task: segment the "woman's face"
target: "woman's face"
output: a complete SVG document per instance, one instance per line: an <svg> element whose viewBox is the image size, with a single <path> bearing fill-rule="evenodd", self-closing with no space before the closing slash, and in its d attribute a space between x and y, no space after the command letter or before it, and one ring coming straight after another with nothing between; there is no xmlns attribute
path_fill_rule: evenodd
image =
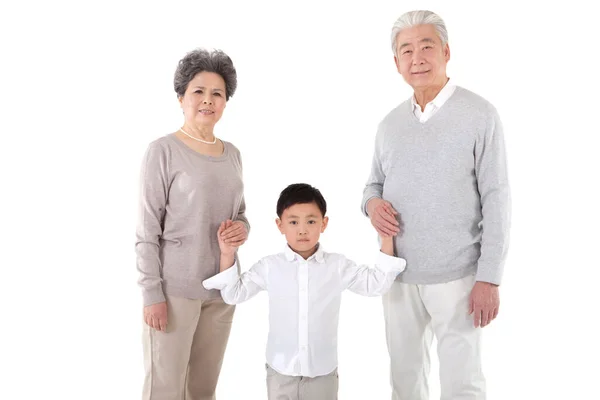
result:
<svg viewBox="0 0 600 400"><path fill-rule="evenodd" d="M222 77L216 73L203 71L197 74L189 83L183 97L179 98L180 103L186 119L186 123L198 127L212 127L219 121L226 106L226 92L225 83Z"/></svg>

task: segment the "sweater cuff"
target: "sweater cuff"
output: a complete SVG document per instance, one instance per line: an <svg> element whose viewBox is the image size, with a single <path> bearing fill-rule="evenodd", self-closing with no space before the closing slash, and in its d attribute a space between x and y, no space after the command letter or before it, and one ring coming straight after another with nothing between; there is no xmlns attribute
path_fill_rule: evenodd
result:
<svg viewBox="0 0 600 400"><path fill-rule="evenodd" d="M373 195L369 197L364 201L363 210L362 210L364 215L368 217L369 217L367 210L367 206L369 201L375 198L380 198L382 197L375 195Z"/></svg>
<svg viewBox="0 0 600 400"><path fill-rule="evenodd" d="M210 278L203 281L203 285L205 289L209 290L214 289L221 290L230 285L235 283L239 277L237 262L235 262L231 267L224 271Z"/></svg>
<svg viewBox="0 0 600 400"><path fill-rule="evenodd" d="M494 271L484 270L480 268L478 268L478 270L476 274L476 281L485 282L497 285L499 286L501 282L501 274Z"/></svg>
<svg viewBox="0 0 600 400"><path fill-rule="evenodd" d="M143 301L144 306L149 306L154 304L161 303L166 301L161 285L146 289L145 287L142 291Z"/></svg>

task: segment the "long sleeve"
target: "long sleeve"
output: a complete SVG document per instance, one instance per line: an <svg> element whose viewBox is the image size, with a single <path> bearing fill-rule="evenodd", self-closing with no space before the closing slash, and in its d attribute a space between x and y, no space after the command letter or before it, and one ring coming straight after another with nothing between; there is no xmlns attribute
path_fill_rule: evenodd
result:
<svg viewBox="0 0 600 400"><path fill-rule="evenodd" d="M489 121L484 134L477 138L475 149L475 170L481 202L482 221L480 227L482 231L481 242L481 254L478 262L476 280L481 281L500 284L509 243L510 213L511 204L507 170L506 153L502 125L497 113L494 109Z"/></svg>
<svg viewBox="0 0 600 400"><path fill-rule="evenodd" d="M168 179L168 160L165 151L158 146L151 144L145 154L141 170L139 202L139 212L136 233L136 242L135 246L137 258L137 268L140 274L138 283L142 288L144 306L165 301L161 276L160 245L159 241L163 232L163 224L169 184Z"/></svg>
<svg viewBox="0 0 600 400"><path fill-rule="evenodd" d="M383 137L382 132L379 131L376 137L374 153L373 155L371 171L363 192L363 196L361 206L362 211L365 216L368 216L367 211L367 204L370 199L375 198L382 198L383 186L385 180L385 176L380 159L380 148ZM381 130L381 125L379 129Z"/></svg>
<svg viewBox="0 0 600 400"><path fill-rule="evenodd" d="M260 260L247 271L239 275L237 263L226 270L210 278L203 281L203 286L207 289L215 289L220 290L223 300L228 304L237 304L248 300L253 297L261 291L267 289L268 281L268 266Z"/></svg>
<svg viewBox="0 0 600 400"><path fill-rule="evenodd" d="M250 225L248 220L245 215L246 208L244 195L243 197L242 195L241 205L240 203L239 211L235 219L237 221L239 221L245 224L248 234L250 231Z"/></svg>
<svg viewBox="0 0 600 400"><path fill-rule="evenodd" d="M380 296L387 292L391 287L397 275L403 271L406 265L406 261L401 258L390 256L380 252L374 268L364 265L358 265L351 260L345 259L340 267L343 289L348 289L355 293L366 296Z"/></svg>

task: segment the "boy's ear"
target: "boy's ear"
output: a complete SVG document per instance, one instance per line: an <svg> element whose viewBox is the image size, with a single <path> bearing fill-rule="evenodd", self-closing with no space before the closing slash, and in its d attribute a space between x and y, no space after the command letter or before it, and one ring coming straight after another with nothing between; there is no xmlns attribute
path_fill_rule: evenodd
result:
<svg viewBox="0 0 600 400"><path fill-rule="evenodd" d="M327 226L329 218L328 217L324 217L323 220L321 229L321 233L323 233L325 230Z"/></svg>
<svg viewBox="0 0 600 400"><path fill-rule="evenodd" d="M280 232L281 233L283 234L284 233L282 229L283 228L282 226L282 222L280 218L276 218L276 220L275 221L278 228Z"/></svg>

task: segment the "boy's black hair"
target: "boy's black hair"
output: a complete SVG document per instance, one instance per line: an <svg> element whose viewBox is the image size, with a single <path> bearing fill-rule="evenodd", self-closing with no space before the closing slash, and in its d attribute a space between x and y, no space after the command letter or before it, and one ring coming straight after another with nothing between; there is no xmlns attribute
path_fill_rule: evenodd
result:
<svg viewBox="0 0 600 400"><path fill-rule="evenodd" d="M284 211L284 210L296 204L316 203L321 212L323 217L326 215L326 202L320 191L310 185L302 183L297 184L292 184L285 188L281 193L277 203L277 214L280 219Z"/></svg>

